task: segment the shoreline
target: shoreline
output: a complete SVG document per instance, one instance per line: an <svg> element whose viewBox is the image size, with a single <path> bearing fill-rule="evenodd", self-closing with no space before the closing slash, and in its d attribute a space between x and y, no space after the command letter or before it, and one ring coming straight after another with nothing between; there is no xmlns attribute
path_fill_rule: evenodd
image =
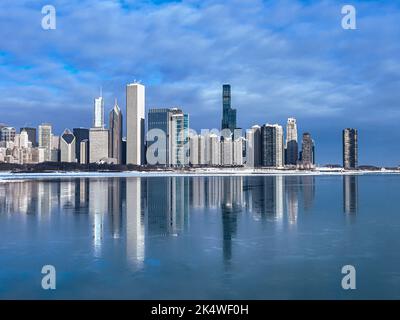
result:
<svg viewBox="0 0 400 320"><path fill-rule="evenodd" d="M28 172L16 173L9 171L0 172L0 181L24 180L29 179L58 178L90 178L135 177L162 177L185 176L261 176L323 176L358 175L387 174L400 174L400 170L349 170L325 168L318 168L314 170L290 170L268 169L207 169L180 170L129 171L122 171L118 172L114 171L109 172L105 171L98 172L94 171L63 171L41 172L30 173Z"/></svg>

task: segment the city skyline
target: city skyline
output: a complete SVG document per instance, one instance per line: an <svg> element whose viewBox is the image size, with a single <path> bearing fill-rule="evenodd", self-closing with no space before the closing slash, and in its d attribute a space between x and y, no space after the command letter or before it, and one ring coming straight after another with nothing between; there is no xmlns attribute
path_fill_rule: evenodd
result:
<svg viewBox="0 0 400 320"><path fill-rule="evenodd" d="M349 127L358 128L362 134L360 141L360 158L363 164L399 165L400 150L391 150L400 137L395 127L399 117L397 105L400 100L398 89L399 67L396 56L399 45L397 39L400 10L398 3L390 3L353 1L357 11L357 30L342 30L341 25L341 6L333 1L273 1L225 2L217 1L156 3L137 1L135 7L129 2L104 1L101 5L92 1L66 3L60 0L53 3L60 14L56 30L44 31L40 26L41 6L25 1L0 4L0 33L4 41L0 54L0 113L2 119L16 127L37 126L43 121L52 123L55 131L60 133L66 128L91 127L92 101L102 86L106 108L110 109L115 97L124 102L124 85L133 79L140 79L148 87L147 108L163 105L165 101L181 106L190 114L195 129L206 127L219 128L221 119L219 83L230 83L235 92L231 105L238 111L238 127L247 128L258 122L284 124L289 116L301 123L300 132L305 127L319 143L319 161L341 163L341 129ZM64 108L83 115L65 121ZM133 34L125 31L132 23L139 29ZM7 30L15 30L11 40ZM16 12L20 15L9 16L6 12ZM192 46L187 48L188 38ZM208 117L218 113L218 117Z"/></svg>
<svg viewBox="0 0 400 320"><path fill-rule="evenodd" d="M106 123L102 89L99 97L94 99L93 124L91 128L74 128L72 133L67 127L60 136L54 134L51 123L42 123L39 127L39 148L35 148L35 128L20 128L20 134L16 134L17 130L13 127L1 124L2 161L13 163L38 163L46 161L88 163L109 163L120 164L182 166L194 165L262 167L289 168L313 169L317 164L315 160L315 143L308 132L303 133L302 150L298 149L298 136L296 118L287 118L286 136L282 125L265 123L261 128L258 124L249 129L237 128L236 109L231 109L231 84L222 84L222 118L220 131L215 128L202 129L199 134L189 126L189 115L178 108L157 108L149 109L147 118L145 112L145 85L135 82L126 85L126 138L123 133L123 116L115 98L114 107L109 111L108 129ZM358 169L358 138L350 144L345 139L344 133L349 130L355 131L357 136L357 129L343 129L342 151L343 159L342 165L346 169ZM350 166L346 160L350 152L355 159ZM303 158L303 149L307 152ZM82 161L81 152L85 155Z"/></svg>

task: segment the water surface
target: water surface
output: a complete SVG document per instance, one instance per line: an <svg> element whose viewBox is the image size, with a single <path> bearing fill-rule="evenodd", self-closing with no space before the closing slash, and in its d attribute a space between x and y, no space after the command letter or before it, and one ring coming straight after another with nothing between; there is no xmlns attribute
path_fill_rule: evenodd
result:
<svg viewBox="0 0 400 320"><path fill-rule="evenodd" d="M397 205L400 187L400 175L363 175L356 176L159 177L139 178L82 178L12 181L0 183L0 298L79 299L318 299L400 298L400 213ZM355 266L357 271L357 290L346 291L341 288L341 267L349 264ZM42 265L54 265L57 272L57 289L48 291L41 289Z"/></svg>

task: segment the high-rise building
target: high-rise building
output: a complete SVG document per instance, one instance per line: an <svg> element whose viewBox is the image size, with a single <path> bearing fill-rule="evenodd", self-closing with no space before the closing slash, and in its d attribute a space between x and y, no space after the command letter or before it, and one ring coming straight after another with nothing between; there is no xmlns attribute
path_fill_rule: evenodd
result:
<svg viewBox="0 0 400 320"><path fill-rule="evenodd" d="M179 108L174 108L170 109L169 128L169 140L170 138L169 158L171 162L171 165L175 166L179 165L180 166L188 164L188 159L187 155L188 151L189 127L189 118L188 114L184 114Z"/></svg>
<svg viewBox="0 0 400 320"><path fill-rule="evenodd" d="M189 136L189 150L190 154L189 159L189 163L192 165L199 165L199 135L194 134Z"/></svg>
<svg viewBox="0 0 400 320"><path fill-rule="evenodd" d="M16 134L16 129L12 127L3 127L1 130L1 141L6 142L14 142Z"/></svg>
<svg viewBox="0 0 400 320"><path fill-rule="evenodd" d="M262 166L267 167L282 167L284 163L283 130L281 126L276 124L272 125L267 124L262 126L261 131L261 144L262 148L261 152L262 156L261 158L262 162Z"/></svg>
<svg viewBox="0 0 400 320"><path fill-rule="evenodd" d="M20 133L25 130L27 132L29 141L32 143L32 147L36 147L38 146L37 141L37 132L36 128L28 127L24 127L20 128Z"/></svg>
<svg viewBox="0 0 400 320"><path fill-rule="evenodd" d="M309 133L303 133L302 145L301 158L301 164L303 167L310 168L315 164L314 149L314 142Z"/></svg>
<svg viewBox="0 0 400 320"><path fill-rule="evenodd" d="M157 129L164 133L165 140L163 144L160 143L160 136L157 142L159 147L158 151L159 159L159 164L170 166L171 165L183 165L188 164L189 160L188 154L189 150L189 115L184 113L180 108L160 108L158 109L150 109L148 115L148 131ZM152 146L157 141L148 141L148 148Z"/></svg>
<svg viewBox="0 0 400 320"><path fill-rule="evenodd" d="M19 147L22 148L28 148L29 146L29 138L28 134L26 130L22 130L20 134L20 138Z"/></svg>
<svg viewBox="0 0 400 320"><path fill-rule="evenodd" d="M110 158L116 159L118 164L122 164L122 144L123 124L123 120L121 111L117 103L117 100L115 100L115 104L109 115L109 128L110 132L109 137L109 146Z"/></svg>
<svg viewBox="0 0 400 320"><path fill-rule="evenodd" d="M343 130L342 138L343 146L343 167L346 169L353 169L357 168L358 164L358 134L357 129L347 128Z"/></svg>
<svg viewBox="0 0 400 320"><path fill-rule="evenodd" d="M51 159L52 138L52 128L51 124L44 123L44 124L39 125L39 148L43 148L44 149L44 153L43 158L44 156L44 161L50 161Z"/></svg>
<svg viewBox="0 0 400 320"><path fill-rule="evenodd" d="M147 148L149 149L154 143L158 143L158 148L157 152L158 156L158 165L169 165L170 163L169 154L168 150L170 149L169 145L170 141L169 137L170 113L170 109L166 108L154 108L149 110L148 115L148 132L156 130L160 130L163 134L164 141L160 141L161 137L159 137L154 141L147 140Z"/></svg>
<svg viewBox="0 0 400 320"><path fill-rule="evenodd" d="M105 124L104 117L104 100L101 94L100 97L94 99L94 116L93 127L96 128L104 128L104 122Z"/></svg>
<svg viewBox="0 0 400 320"><path fill-rule="evenodd" d="M219 137L215 134L210 134L209 137L210 158L210 162L209 164L213 166L217 166L220 165L221 158L220 153L220 144Z"/></svg>
<svg viewBox="0 0 400 320"><path fill-rule="evenodd" d="M145 125L144 121L145 113L145 86L138 83L127 84L126 91L126 111L127 155L127 164L131 164L140 165L145 163L144 144L144 139Z"/></svg>
<svg viewBox="0 0 400 320"><path fill-rule="evenodd" d="M358 209L358 177L356 176L344 175L343 178L343 207L344 213L349 214L356 214Z"/></svg>
<svg viewBox="0 0 400 320"><path fill-rule="evenodd" d="M257 125L256 125L251 128L252 129L247 130L246 135L246 166L251 167L259 167L261 164L261 127Z"/></svg>
<svg viewBox="0 0 400 320"><path fill-rule="evenodd" d="M233 164L237 166L239 166L243 165L243 150L244 140L246 140L242 137L239 138L233 141Z"/></svg>
<svg viewBox="0 0 400 320"><path fill-rule="evenodd" d="M76 142L75 136L73 134L69 129L65 129L60 139L60 154L61 162L76 162L76 158L75 154L76 148L75 146Z"/></svg>
<svg viewBox="0 0 400 320"><path fill-rule="evenodd" d="M89 131L89 163L96 163L107 160L109 157L108 142L109 144L109 130L102 128L91 128Z"/></svg>
<svg viewBox="0 0 400 320"><path fill-rule="evenodd" d="M298 156L298 139L297 130L296 119L294 118L288 118L287 122L286 133L286 141L285 145L286 153L285 159L286 164L291 165L295 165L297 164Z"/></svg>
<svg viewBox="0 0 400 320"><path fill-rule="evenodd" d="M206 154L206 139L204 135L200 135L198 136L199 138L199 164L202 165L206 165L207 163Z"/></svg>
<svg viewBox="0 0 400 320"><path fill-rule="evenodd" d="M232 133L233 133L236 127L236 109L232 109L231 106L231 86L228 84L224 84L223 87L222 97L223 107L222 121L221 128L222 130L226 129L230 129Z"/></svg>
<svg viewBox="0 0 400 320"><path fill-rule="evenodd" d="M76 158L78 163L84 163L86 162L81 162L81 142L85 140L89 140L89 129L85 128L74 128L73 130L73 134L75 137L75 142L76 150L75 148ZM84 155L84 156L87 161L88 158L88 154ZM88 149L85 150L88 152Z"/></svg>

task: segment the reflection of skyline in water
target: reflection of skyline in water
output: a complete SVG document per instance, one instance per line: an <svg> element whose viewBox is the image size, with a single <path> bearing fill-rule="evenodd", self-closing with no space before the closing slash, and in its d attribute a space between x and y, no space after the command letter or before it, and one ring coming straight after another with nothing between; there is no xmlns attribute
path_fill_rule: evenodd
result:
<svg viewBox="0 0 400 320"><path fill-rule="evenodd" d="M345 214L356 214L358 209L358 177L356 176L345 175L344 177L343 175L343 210Z"/></svg>
<svg viewBox="0 0 400 320"><path fill-rule="evenodd" d="M129 264L135 269L142 267L146 259L146 236L156 236L160 237L179 236L188 231L190 226L190 210L206 208L220 210L221 215L223 259L228 263L232 258L233 242L237 234L238 222L242 215L246 214L256 221L275 224L276 228L280 228L285 224L292 226L297 224L300 207L307 213L313 206L316 189L314 176L265 176L243 177L238 176L216 177L181 177L177 177L72 179L39 181L18 181L0 184L0 214L18 213L35 216L38 222L52 219L52 213L60 210L67 213L88 215L91 225L89 229L93 239L93 252L96 257L101 256L105 239L111 238L115 241L126 241L126 257ZM356 213L358 206L357 176L343 176L343 207L345 213Z"/></svg>

